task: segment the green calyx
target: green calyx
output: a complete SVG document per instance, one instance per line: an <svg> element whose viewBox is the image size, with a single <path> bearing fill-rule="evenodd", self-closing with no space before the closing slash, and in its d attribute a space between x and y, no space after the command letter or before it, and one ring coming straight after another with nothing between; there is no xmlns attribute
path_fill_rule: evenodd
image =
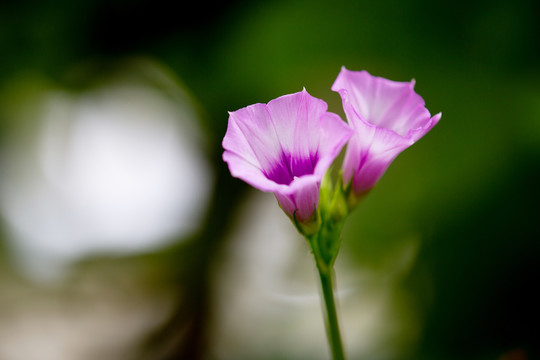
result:
<svg viewBox="0 0 540 360"><path fill-rule="evenodd" d="M292 220L296 227L299 232L305 237L310 236L317 233L321 226L321 220L320 211L316 208L312 216L306 221L302 222L298 221L296 215L296 211L293 213Z"/></svg>
<svg viewBox="0 0 540 360"><path fill-rule="evenodd" d="M321 272L329 272L332 268L340 248L341 240L341 233L345 220L349 213L349 208L347 202L347 195L344 189L341 181L337 181L337 186L333 185L330 174L327 174L323 179L321 186L319 201L319 213L320 225L317 231L310 234L304 234L309 243L315 257L317 261L317 265Z"/></svg>

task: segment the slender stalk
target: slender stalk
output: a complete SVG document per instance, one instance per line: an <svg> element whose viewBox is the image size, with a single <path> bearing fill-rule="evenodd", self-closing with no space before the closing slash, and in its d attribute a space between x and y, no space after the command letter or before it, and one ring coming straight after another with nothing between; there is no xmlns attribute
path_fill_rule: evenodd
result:
<svg viewBox="0 0 540 360"><path fill-rule="evenodd" d="M325 186L321 191L321 200L320 213L318 219L318 231L305 235L314 256L316 266L320 276L322 293L324 301L323 312L327 336L330 347L333 360L343 360L345 359L339 326L333 287L334 272L333 267L338 254L341 241L341 233L348 211L344 192L341 185L335 188ZM303 228L297 225L301 233Z"/></svg>
<svg viewBox="0 0 540 360"><path fill-rule="evenodd" d="M333 269L330 267L323 269L317 266L319 272L324 300L325 316L325 323L327 335L330 345L333 360L345 360L344 355L337 315L333 291Z"/></svg>

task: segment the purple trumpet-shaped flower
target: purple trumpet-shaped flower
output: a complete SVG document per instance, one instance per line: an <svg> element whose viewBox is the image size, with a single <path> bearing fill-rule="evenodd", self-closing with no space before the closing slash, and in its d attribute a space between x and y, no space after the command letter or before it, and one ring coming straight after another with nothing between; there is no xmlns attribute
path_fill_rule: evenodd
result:
<svg viewBox="0 0 540 360"><path fill-rule="evenodd" d="M230 113L227 131L223 140L223 160L227 162L232 175L263 191L274 193L282 209L292 218L301 223L309 222L317 208L321 179L353 132L338 115L327 112L327 104L322 100L312 97L305 89L300 92L282 96L265 104L255 104Z"/></svg>
<svg viewBox="0 0 540 360"><path fill-rule="evenodd" d="M425 102L414 90L415 81L407 82L398 82L370 75L367 71L350 71L343 67L331 89L340 94L349 124L354 129L354 134L349 141L343 164L343 180L346 185L352 181L352 190L357 198L371 189L380 178L397 155L418 140L432 128L441 119L441 113L431 116L429 111L425 107Z"/></svg>

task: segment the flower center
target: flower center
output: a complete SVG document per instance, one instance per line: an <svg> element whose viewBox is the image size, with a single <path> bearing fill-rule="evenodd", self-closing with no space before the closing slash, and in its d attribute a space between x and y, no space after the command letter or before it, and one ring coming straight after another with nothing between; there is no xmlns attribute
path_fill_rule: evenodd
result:
<svg viewBox="0 0 540 360"><path fill-rule="evenodd" d="M290 154L283 153L279 159L269 171L265 172L267 178L279 184L288 185L294 180L304 175L313 174L316 165L318 161L318 153L312 154L308 157L291 156Z"/></svg>

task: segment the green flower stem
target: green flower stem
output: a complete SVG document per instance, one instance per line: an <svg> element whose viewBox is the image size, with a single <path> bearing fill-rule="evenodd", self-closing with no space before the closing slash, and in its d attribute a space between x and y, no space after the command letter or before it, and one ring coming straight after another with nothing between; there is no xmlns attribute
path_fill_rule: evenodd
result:
<svg viewBox="0 0 540 360"><path fill-rule="evenodd" d="M297 228L306 238L312 251L320 277L322 293L324 301L323 311L327 336L331 350L333 360L345 360L333 290L334 272L333 268L341 243L341 231L349 210L347 205L346 192L340 180L337 186L333 186L327 175L321 187L319 208L314 217L316 221L314 227L308 227L300 223L293 217L294 222Z"/></svg>
<svg viewBox="0 0 540 360"><path fill-rule="evenodd" d="M333 277L334 275L333 266L339 247L339 235L341 231L341 223L338 223L336 227L328 226L329 222L323 222L323 225L318 233L307 237L309 243L312 250L319 274L321 282L322 293L324 300L324 310L325 326L333 360L345 360L341 338L336 308L333 291Z"/></svg>
<svg viewBox="0 0 540 360"><path fill-rule="evenodd" d="M320 267L318 267L322 288L326 312L325 321L327 336L330 344L333 360L345 360L344 355L340 332L334 297L333 290L333 271L332 267L326 268L324 272Z"/></svg>

